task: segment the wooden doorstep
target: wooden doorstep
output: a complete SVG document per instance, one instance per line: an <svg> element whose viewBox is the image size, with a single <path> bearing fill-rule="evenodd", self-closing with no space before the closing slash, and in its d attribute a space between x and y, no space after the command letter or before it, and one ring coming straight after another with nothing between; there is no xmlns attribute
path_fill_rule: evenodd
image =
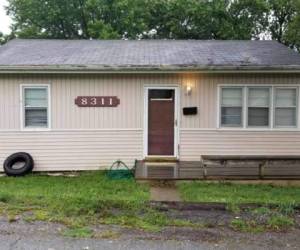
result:
<svg viewBox="0 0 300 250"><path fill-rule="evenodd" d="M136 179L140 179L148 180L146 179L159 180L201 180L205 179L214 180L259 180L266 179L289 180L300 180L300 164L275 165L266 163L246 164L238 163L240 164L203 164L203 162L163 162L150 162L138 161L135 175Z"/></svg>
<svg viewBox="0 0 300 250"><path fill-rule="evenodd" d="M300 154L299 156L293 155L203 155L202 154L201 159L206 160L214 160L218 161L227 160L300 160Z"/></svg>
<svg viewBox="0 0 300 250"><path fill-rule="evenodd" d="M178 159L175 157L158 157L152 156L154 157L149 156L147 157L145 157L143 161L146 162L178 162Z"/></svg>

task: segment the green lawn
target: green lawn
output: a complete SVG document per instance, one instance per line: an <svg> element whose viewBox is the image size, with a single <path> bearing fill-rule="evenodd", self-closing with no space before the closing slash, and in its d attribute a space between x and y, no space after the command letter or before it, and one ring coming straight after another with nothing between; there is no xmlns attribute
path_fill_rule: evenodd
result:
<svg viewBox="0 0 300 250"><path fill-rule="evenodd" d="M71 227L81 226L99 223L106 223L127 224L123 221L119 221L119 218L124 217L130 218L132 224L136 224L140 223L143 227L143 219L136 219L135 212L144 209L145 202L149 200L149 188L145 185L141 186L133 180L110 180L105 176L103 172L86 172L77 177L54 177L39 175L36 174L18 178L8 177L0 178L0 212L13 219L16 214L25 214L27 220L40 220L55 221L63 223ZM137 220L132 222L133 218Z"/></svg>
<svg viewBox="0 0 300 250"><path fill-rule="evenodd" d="M114 201L141 202L149 200L149 191L147 186L142 186L136 183L133 179L129 180L111 180L105 177L104 172L96 171L94 172L83 172L78 176L74 177L54 176L50 176L34 174L23 177L8 177L0 178L0 201L7 196L13 200L21 200L28 202L41 204L42 203L54 203L64 201L65 203L77 201L79 206L83 205L83 209L95 202L102 201Z"/></svg>
<svg viewBox="0 0 300 250"><path fill-rule="evenodd" d="M18 215L28 221L39 220L57 222L65 224L71 230L65 234L79 235L88 234L90 226L101 224L116 224L118 225L156 231L161 229L161 227L171 225L190 225L191 223L182 220L170 219L164 214L150 207L148 203L150 197L149 186L136 183L134 179L124 180L111 180L107 178L104 172L100 171L85 172L76 177L49 176L34 174L19 178L7 177L0 178L0 215L8 217L10 221L14 221Z"/></svg>
<svg viewBox="0 0 300 250"><path fill-rule="evenodd" d="M5 177L0 177L0 215L7 216L10 221L14 221L19 216L28 221L38 220L64 223L69 229L63 235L86 236L92 233L91 226L99 224L115 224L123 226L157 231L166 226L202 226L183 219L175 219L162 212L150 207L148 202L150 198L149 186L136 183L133 179L125 180L109 180L102 171L85 172L76 177L50 176L34 174L19 178ZM300 204L300 188L286 187L273 187L269 185L247 185L213 184L202 182L184 182L177 185L183 201L198 202L225 202L230 204L241 203L279 203L285 205L284 210L290 209L290 205ZM250 227L242 221L235 221L232 226L243 228Z"/></svg>
<svg viewBox="0 0 300 250"><path fill-rule="evenodd" d="M193 202L214 202L237 203L249 203L272 204L300 204L300 187L277 187L270 185L249 185L241 184L219 183L212 183L200 182L194 181L196 182L183 182L178 184L178 188L182 198L184 201Z"/></svg>

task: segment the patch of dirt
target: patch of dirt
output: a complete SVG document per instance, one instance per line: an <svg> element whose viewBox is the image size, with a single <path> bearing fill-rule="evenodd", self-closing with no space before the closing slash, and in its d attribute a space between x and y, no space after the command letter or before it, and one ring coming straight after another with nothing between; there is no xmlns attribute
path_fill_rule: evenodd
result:
<svg viewBox="0 0 300 250"><path fill-rule="evenodd" d="M196 227L165 227L159 232L151 232L137 229L127 228L115 225L99 225L89 227L93 230L93 234L94 239L102 239L117 240L121 241L126 240L134 241L138 240L169 241L181 241L201 242L222 246L227 246L223 249L238 249L231 246L245 246L240 249L297 249L300 244L300 211L297 209L294 215L295 225L287 230L278 232L270 231L259 233L246 233L233 230L230 226L231 221L237 218L241 218L245 220L250 220L254 217L250 209L244 208L237 212L227 211L225 207L219 204L207 205L209 204L182 206L181 203L171 203L165 204L161 203L151 204L154 207L164 214L169 218L183 220L198 224ZM5 237L12 237L16 236L25 238L34 235L46 239L50 237L62 237L62 233L66 228L65 226L55 223L35 221L26 221L26 217L30 216L30 212L27 212L14 221L9 221L9 218L0 216L0 236Z"/></svg>
<svg viewBox="0 0 300 250"><path fill-rule="evenodd" d="M300 244L300 229L296 228L292 229L287 232L274 232L256 233L258 234L236 232L226 227L202 228L176 227L167 227L159 232L150 232L122 227L114 225L99 225L92 228L96 239L106 239L117 240L121 242L126 240L133 241L141 240L154 241L164 241L173 240L181 242L187 241L203 243L206 242L215 246L227 246L223 249L297 249ZM18 236L23 238L29 238L33 235L38 238L41 238L43 241L55 237L58 239L62 237L62 233L65 228L63 225L52 223L33 221L35 222L27 222L21 219L15 222L9 223L7 218L3 217L0 217L0 234L2 238ZM201 213L201 216L207 216L212 217L215 211ZM195 218L196 214L192 214L191 218ZM240 248L233 247L238 245ZM216 212L220 215L220 211Z"/></svg>
<svg viewBox="0 0 300 250"><path fill-rule="evenodd" d="M226 211L214 210L198 210L200 211L192 210L185 210L181 211L175 210L172 209L165 212L165 213L169 218L176 219L187 220L194 223L197 223L205 225L209 227L222 226L229 224L229 223L237 216L233 214Z"/></svg>
<svg viewBox="0 0 300 250"><path fill-rule="evenodd" d="M167 227L158 233L156 232L154 233L137 230L130 230L126 232L127 236L128 234L130 235L137 238L137 239L150 240L175 240L182 241L187 240L191 241L214 242L219 242L222 238L220 233L218 231L214 231L209 229L200 229L185 227Z"/></svg>
<svg viewBox="0 0 300 250"><path fill-rule="evenodd" d="M272 211L272 215L264 214L257 214L253 213L254 209L260 208L261 206L251 204L247 205L242 205L240 208L236 207L239 211L232 211L228 210L224 204L211 203L197 204L190 204L179 202L152 202L151 205L154 208L165 214L168 218L189 221L189 222L202 225L207 228L220 227L225 227L230 229L232 227L230 225L233 220L238 219L245 221L255 221L259 224L265 224L270 217L270 216L278 213L274 207L269 208L263 207ZM296 209L294 214L290 215L293 219L295 223L294 228L300 228L300 210Z"/></svg>

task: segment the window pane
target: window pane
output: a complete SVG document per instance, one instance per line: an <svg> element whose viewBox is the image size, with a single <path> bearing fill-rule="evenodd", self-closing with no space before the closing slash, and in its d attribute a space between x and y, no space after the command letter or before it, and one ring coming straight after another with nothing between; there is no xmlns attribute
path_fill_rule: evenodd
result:
<svg viewBox="0 0 300 250"><path fill-rule="evenodd" d="M269 126L269 108L250 108L252 107L248 108L248 126Z"/></svg>
<svg viewBox="0 0 300 250"><path fill-rule="evenodd" d="M249 88L248 93L248 106L253 107L268 107L270 102L270 92L269 88Z"/></svg>
<svg viewBox="0 0 300 250"><path fill-rule="evenodd" d="M25 88L25 106L30 107L47 107L47 89L45 88Z"/></svg>
<svg viewBox="0 0 300 250"><path fill-rule="evenodd" d="M26 108L25 111L25 127L47 127L47 109L43 108L36 108L34 109L30 108Z"/></svg>
<svg viewBox="0 0 300 250"><path fill-rule="evenodd" d="M221 125L226 126L232 126L237 127L242 125L242 108L240 107L222 107L221 110L222 115L221 116Z"/></svg>
<svg viewBox="0 0 300 250"><path fill-rule="evenodd" d="M152 99L169 99L173 98L174 90L163 89L159 90L161 89L153 89L155 90L150 90L149 93L149 98Z"/></svg>
<svg viewBox="0 0 300 250"><path fill-rule="evenodd" d="M279 127L282 126L296 126L296 108L276 108L275 111L275 126Z"/></svg>
<svg viewBox="0 0 300 250"><path fill-rule="evenodd" d="M296 99L297 94L296 93L296 89L281 89L277 88L275 92L275 103L276 107L287 107L296 106Z"/></svg>
<svg viewBox="0 0 300 250"><path fill-rule="evenodd" d="M242 106L242 88L222 88L222 106Z"/></svg>

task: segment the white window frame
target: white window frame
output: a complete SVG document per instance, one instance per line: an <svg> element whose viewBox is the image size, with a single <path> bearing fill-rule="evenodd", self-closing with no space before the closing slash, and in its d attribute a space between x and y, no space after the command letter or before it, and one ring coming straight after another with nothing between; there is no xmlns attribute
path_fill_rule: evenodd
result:
<svg viewBox="0 0 300 250"><path fill-rule="evenodd" d="M218 84L217 93L217 130L231 130L262 131L268 131L272 130L277 131L299 131L300 117L299 113L300 101L299 95L300 91L300 85L298 84L277 85L273 84ZM247 126L248 120L248 87L270 87L270 118L269 122L270 126L268 127L263 127ZM230 127L221 125L221 93L222 89L228 87L243 87L243 127ZM296 89L297 93L296 108L296 127L294 126L275 127L275 108L274 102L275 102L274 98L275 88L283 89L287 88L291 88Z"/></svg>
<svg viewBox="0 0 300 250"><path fill-rule="evenodd" d="M227 87L221 86L220 90L219 103L219 108L218 106L219 112L219 126L223 128L243 128L244 126L244 114L245 110L244 106L245 104L244 100L245 96L245 91L243 87L239 86L225 86ZM223 106L222 103L222 89L224 89L225 88L232 88L241 89L242 93L242 97L241 114L241 123L239 126L223 125L222 124L222 108L226 106ZM237 106L231 106L234 107L239 107ZM227 106L228 107L230 108L230 106Z"/></svg>
<svg viewBox="0 0 300 250"><path fill-rule="evenodd" d="M21 84L20 87L20 112L21 130L24 131L47 131L51 130L51 85L49 84ZM25 89L44 89L46 88L47 90L47 116L47 127L26 127L25 124Z"/></svg>
<svg viewBox="0 0 300 250"><path fill-rule="evenodd" d="M282 86L275 86L273 89L273 97L272 95L273 103L273 112L272 110L273 116L273 124L274 128L279 128L277 129L284 128L298 128L299 124L298 118L299 120L299 113L298 115L299 109L299 88L295 86L284 87ZM295 118L296 124L295 126L276 126L275 121L276 103L276 99L275 101L276 95L275 97L276 89L295 89L296 91L296 106L284 107L287 108L295 108L296 116Z"/></svg>
<svg viewBox="0 0 300 250"><path fill-rule="evenodd" d="M245 85L244 90L246 93L245 97L243 98L247 99L245 101L246 105L245 109L245 114L244 114L246 122L245 125L248 128L271 128L272 126L272 113L273 111L272 106L273 92L272 87L268 86L246 86ZM255 107L249 106L249 90L250 88L263 89L269 89L269 105L267 106L261 106ZM249 108L268 108L269 110L268 118L269 123L268 126L256 126L252 125L252 126L248 124L249 120Z"/></svg>

